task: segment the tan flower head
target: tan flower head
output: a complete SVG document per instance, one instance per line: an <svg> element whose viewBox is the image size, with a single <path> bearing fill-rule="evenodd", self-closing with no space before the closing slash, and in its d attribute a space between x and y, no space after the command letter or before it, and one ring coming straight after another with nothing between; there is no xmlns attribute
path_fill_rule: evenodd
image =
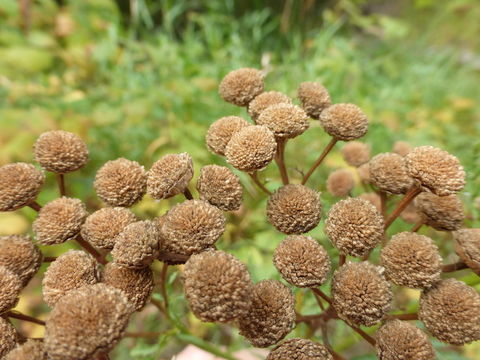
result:
<svg viewBox="0 0 480 360"><path fill-rule="evenodd" d="M455 194L444 196L438 196L432 193L424 192L415 197L415 205L419 213L423 216L426 224L440 231L452 231L460 229L462 227L465 216L462 202L456 193Z"/></svg>
<svg viewBox="0 0 480 360"><path fill-rule="evenodd" d="M367 161L367 163L360 165L357 169L358 174L361 181L365 183L369 183L371 182L370 173L370 165Z"/></svg>
<svg viewBox="0 0 480 360"><path fill-rule="evenodd" d="M13 308L17 305L18 301L18 297L23 287L21 279L14 273L5 267L0 265L0 315L7 311Z"/></svg>
<svg viewBox="0 0 480 360"><path fill-rule="evenodd" d="M281 104L273 105L264 110L257 119L257 124L267 126L274 134L276 138L283 138L288 139L296 137L300 135L307 130L309 126L308 117L304 110L298 106L292 104L282 103Z"/></svg>
<svg viewBox="0 0 480 360"><path fill-rule="evenodd" d="M357 167L368 162L370 158L370 146L364 143L357 141L351 141L346 143L342 149L342 153L343 157L347 164L352 166Z"/></svg>
<svg viewBox="0 0 480 360"><path fill-rule="evenodd" d="M206 143L209 150L214 153L218 155L225 156L225 151L226 147L232 136L243 128L251 125L246 121L246 120L238 116L227 116L219 119L212 123L209 128L206 137Z"/></svg>
<svg viewBox="0 0 480 360"><path fill-rule="evenodd" d="M310 340L298 338L294 338L285 341L281 344L275 347L269 354L266 360L285 360L289 359L296 360L333 360L332 356L326 347L318 343L316 343Z"/></svg>
<svg viewBox="0 0 480 360"><path fill-rule="evenodd" d="M242 68L237 70L232 71L225 76L222 80L219 87L219 94L224 100L238 106L247 106L255 97L263 92L264 88L264 77L261 71L251 68Z"/></svg>
<svg viewBox="0 0 480 360"><path fill-rule="evenodd" d="M455 251L461 259L464 262L478 275L480 275L480 229L477 228L473 229L462 229L454 233L455 245Z"/></svg>
<svg viewBox="0 0 480 360"><path fill-rule="evenodd" d="M365 135L368 129L368 120L366 116L360 108L353 104L343 103L341 104L335 104L325 109L321 114L319 119L321 124L326 132L333 137L339 140L348 141L357 139Z"/></svg>
<svg viewBox="0 0 480 360"><path fill-rule="evenodd" d="M350 194L351 190L355 187L355 181L353 175L349 170L345 169L340 169L335 171L334 171L328 176L326 186L329 193L334 196L340 197L344 197Z"/></svg>
<svg viewBox="0 0 480 360"><path fill-rule="evenodd" d="M358 198L369 201L369 202L373 204L379 213L381 212L381 199L379 195L377 193L373 192L366 192L368 193L363 193L359 195L358 194Z"/></svg>
<svg viewBox="0 0 480 360"><path fill-rule="evenodd" d="M393 146L393 152L401 156L405 156L412 150L412 146L408 143L404 141L396 141Z"/></svg>
<svg viewBox="0 0 480 360"><path fill-rule="evenodd" d="M298 97L303 107L306 112L311 118L318 119L324 110L331 105L331 99L329 94L327 90L324 86L317 82L302 82L298 89Z"/></svg>
<svg viewBox="0 0 480 360"><path fill-rule="evenodd" d="M400 215L400 218L404 221L408 223L415 224L421 222L423 223L425 220L422 214L420 214L420 213L415 205L415 202L412 202L404 209Z"/></svg>
<svg viewBox="0 0 480 360"><path fill-rule="evenodd" d="M12 163L0 167L0 211L13 211L27 205L35 200L40 191L45 179L45 177L42 171L36 169L33 165L24 163Z"/></svg>
<svg viewBox="0 0 480 360"><path fill-rule="evenodd" d="M269 92L264 92L254 98L248 105L248 112L252 119L256 121L262 112L271 106L279 104L292 104L292 100L286 95L282 93L275 91L267 91Z"/></svg>
<svg viewBox="0 0 480 360"><path fill-rule="evenodd" d="M375 156L369 161L370 180L372 184L382 191L394 194L404 194L411 188L414 183L413 179L408 174L404 158L398 154L392 153L383 153Z"/></svg>
<svg viewBox="0 0 480 360"><path fill-rule="evenodd" d="M24 343L18 346L11 351L2 359L7 360L48 360L43 341L34 339L29 339Z"/></svg>
<svg viewBox="0 0 480 360"><path fill-rule="evenodd" d="M2 358L14 348L17 343L19 339L19 335L11 323L7 320L0 316L0 358Z"/></svg>

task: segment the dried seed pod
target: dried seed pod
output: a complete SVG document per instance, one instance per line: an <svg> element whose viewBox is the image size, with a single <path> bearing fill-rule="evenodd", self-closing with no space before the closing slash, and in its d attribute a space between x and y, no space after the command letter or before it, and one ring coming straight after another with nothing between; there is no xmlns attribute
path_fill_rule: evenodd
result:
<svg viewBox="0 0 480 360"><path fill-rule="evenodd" d="M456 157L441 149L430 146L421 146L415 148L405 156L408 174L420 183L423 188L428 190L439 196L444 196L453 194L462 190L465 184L465 172L459 161Z"/></svg>
<svg viewBox="0 0 480 360"><path fill-rule="evenodd" d="M414 202L412 202L401 212L400 217L402 220L408 223L415 224L422 222L422 224L425 220L423 216L418 210Z"/></svg>
<svg viewBox="0 0 480 360"><path fill-rule="evenodd" d="M162 235L164 239L162 250L173 253L187 255L198 253L212 246L218 240L225 230L225 218L221 210L205 201L199 200L189 200L176 205L166 214L161 230Z"/></svg>
<svg viewBox="0 0 480 360"><path fill-rule="evenodd" d="M48 360L43 341L32 339L28 339L24 344L19 345L11 351L2 359L7 360Z"/></svg>
<svg viewBox="0 0 480 360"><path fill-rule="evenodd" d="M19 339L19 335L15 329L9 321L1 317L0 318L0 358L4 359L3 357L13 349Z"/></svg>
<svg viewBox="0 0 480 360"><path fill-rule="evenodd" d="M368 253L381 241L384 231L384 223L383 218L374 205L372 205L369 201L357 198L350 198L340 201L333 205L330 210L325 225L325 232L334 246L339 250L341 254L362 257Z"/></svg>
<svg viewBox="0 0 480 360"><path fill-rule="evenodd" d="M272 160L276 152L277 146L274 135L266 126L255 125L242 128L232 136L225 150L226 161L239 170L247 172L253 172L265 168Z"/></svg>
<svg viewBox="0 0 480 360"><path fill-rule="evenodd" d="M357 168L357 172L361 181L365 183L370 183L371 179L370 178L370 165L367 161L367 163L361 165Z"/></svg>
<svg viewBox="0 0 480 360"><path fill-rule="evenodd" d="M113 250L111 252L114 262L121 266L133 269L141 269L148 266L158 257L160 248L162 246L163 240L159 229L154 221L138 221L128 225L117 237Z"/></svg>
<svg viewBox="0 0 480 360"><path fill-rule="evenodd" d="M334 274L332 285L332 295L333 305L340 318L350 324L357 325L371 326L382 320L390 309L393 295L389 284L383 275L383 268L375 266L365 261L364 262L354 263L349 262L339 268Z"/></svg>
<svg viewBox="0 0 480 360"><path fill-rule="evenodd" d="M37 240L44 245L48 245L59 244L75 237L80 233L81 227L88 215L85 205L78 199L73 198L61 197L48 203L40 210L37 218L33 223L32 228Z"/></svg>
<svg viewBox="0 0 480 360"><path fill-rule="evenodd" d="M70 250L61 255L54 261L50 264L45 273L42 283L42 289L44 301L51 307L55 306L59 300L71 291L82 287L86 285L96 284L100 279L100 274L98 264L94 258L90 255L81 250Z"/></svg>
<svg viewBox="0 0 480 360"><path fill-rule="evenodd" d="M382 249L381 256L381 262L385 269L385 277L395 284L413 288L425 288L429 287L440 279L442 260L438 248L432 240L425 236L410 232L402 232L394 235L386 246Z"/></svg>
<svg viewBox="0 0 480 360"><path fill-rule="evenodd" d="M105 266L102 276L102 282L120 290L125 294L135 311L141 310L149 299L154 287L153 271L148 267L141 269L131 269L119 266L115 263L111 262Z"/></svg>
<svg viewBox="0 0 480 360"><path fill-rule="evenodd" d="M331 195L339 197L344 197L348 195L355 186L355 181L352 174L349 170L343 169L338 170L334 171L328 176L326 186L327 190Z"/></svg>
<svg viewBox="0 0 480 360"><path fill-rule="evenodd" d="M461 345L480 340L480 296L473 288L458 280L451 278L437 283L431 288L423 292L420 298L419 318L425 325L428 331L435 337L441 341L454 345Z"/></svg>
<svg viewBox="0 0 480 360"><path fill-rule="evenodd" d="M368 129L368 120L366 116L360 108L354 104L342 103L340 104L335 104L325 109L321 114L319 118L321 124L326 132L333 137L339 140L348 141L357 139L365 135Z"/></svg>
<svg viewBox="0 0 480 360"><path fill-rule="evenodd" d="M88 149L84 141L77 135L73 133L61 130L53 130L41 134L34 145L34 152L36 161L46 170L56 173L63 174L77 170L82 167L87 163L89 158Z"/></svg>
<svg viewBox="0 0 480 360"><path fill-rule="evenodd" d="M369 201L369 202L373 204L379 213L381 212L381 199L379 195L377 193L373 192L369 192L367 193L363 193L358 196L358 198Z"/></svg>
<svg viewBox="0 0 480 360"><path fill-rule="evenodd" d="M36 169L33 165L25 163L14 163L10 164L7 164L0 167L0 211L13 211L27 205L35 200L41 189L44 183L45 177L42 171Z"/></svg>
<svg viewBox="0 0 480 360"><path fill-rule="evenodd" d="M22 289L22 282L20 278L14 273L5 267L0 265L0 290L1 288L0 297L0 314L1 314L15 307L18 302L18 297Z"/></svg>
<svg viewBox="0 0 480 360"><path fill-rule="evenodd" d="M435 360L435 353L427 335L417 327L405 321L395 320L389 320L376 332L376 349L379 360L396 360L400 359L411 360Z"/></svg>
<svg viewBox="0 0 480 360"><path fill-rule="evenodd" d="M398 154L392 153L383 153L375 156L369 161L370 180L372 184L382 191L394 194L404 194L411 188L414 182L412 178L408 174L404 158Z"/></svg>
<svg viewBox="0 0 480 360"><path fill-rule="evenodd" d="M305 233L316 227L320 221L322 208L319 193L303 185L294 184L290 184L279 188L269 198L267 204L267 215L268 221L280 231L286 234L300 234Z"/></svg>
<svg viewBox="0 0 480 360"><path fill-rule="evenodd" d="M148 172L147 185L147 193L156 200L167 199L176 195L184 192L193 176L193 164L191 156L187 153L181 153L179 154L169 154L164 156L153 164L151 168Z"/></svg>
<svg viewBox="0 0 480 360"><path fill-rule="evenodd" d="M241 206L243 195L243 189L239 177L232 172L229 168L223 166L213 165L208 165L201 168L200 175L196 186L202 200L204 200L224 211L229 211L238 210Z"/></svg>
<svg viewBox="0 0 480 360"><path fill-rule="evenodd" d="M275 266L285 280L291 284L298 287L316 287L321 285L327 280L331 267L331 263L328 254L324 248L313 238L301 235L290 235L285 238L277 247L274 253L273 260Z"/></svg>
<svg viewBox="0 0 480 360"><path fill-rule="evenodd" d="M124 158L120 158L115 160L109 161L102 166L98 171L95 178L94 187L97 194L104 202L110 206L118 206L129 207L141 200L146 191L147 176L143 166L137 162L128 160Z"/></svg>
<svg viewBox="0 0 480 360"><path fill-rule="evenodd" d="M247 106L255 97L263 92L264 88L264 76L261 71L251 68L242 68L230 72L223 78L219 86L219 94L224 100L237 106Z"/></svg>
<svg viewBox="0 0 480 360"><path fill-rule="evenodd" d="M120 340L127 325L132 308L124 294L119 290L104 284L99 284L87 286L71 292L60 300L52 311L46 323L45 346L49 360L85 360L94 358L98 355L109 351Z"/></svg>
<svg viewBox="0 0 480 360"><path fill-rule="evenodd" d="M225 151L226 147L232 136L243 128L251 125L247 121L240 117L236 116L227 116L219 119L212 123L209 128L206 137L206 143L209 150L214 153L218 155L225 156Z"/></svg>
<svg viewBox="0 0 480 360"><path fill-rule="evenodd" d="M137 220L135 215L128 209L121 207L115 207L113 208L103 208L96 211L87 217L87 218L81 229L81 233L84 239L93 245L98 248L109 250L113 249L116 241L116 237L130 224Z"/></svg>
<svg viewBox="0 0 480 360"><path fill-rule="evenodd" d="M212 250L191 256L185 265L184 280L184 287L187 300L191 309L197 318L203 321L210 322L228 322L248 315L251 294L253 286L247 267L236 258L229 254L222 251L216 251Z"/></svg>
<svg viewBox="0 0 480 360"><path fill-rule="evenodd" d="M248 105L248 113L255 122L262 112L271 106L279 104L292 104L292 100L286 95L280 92L274 91L267 91L269 92L264 92L254 98Z"/></svg>
<svg viewBox="0 0 480 360"><path fill-rule="evenodd" d="M23 286L26 286L30 280L38 270L42 262L42 255L38 248L32 243L31 238L27 235L9 235L9 236L0 236L0 265L5 267L17 275L21 280Z"/></svg>
<svg viewBox="0 0 480 360"><path fill-rule="evenodd" d="M466 263L476 274L480 276L480 229L462 229L454 233L455 245L455 251L462 261Z"/></svg>
<svg viewBox="0 0 480 360"><path fill-rule="evenodd" d="M248 315L239 319L239 324L240 334L246 338L254 347L267 347L275 344L286 336L294 327L296 318L295 309L295 300L291 290L281 283L275 280L264 280L254 285Z"/></svg>
<svg viewBox="0 0 480 360"><path fill-rule="evenodd" d="M281 344L275 347L269 354L266 360L333 360L332 356L326 347L318 343L316 343L310 340L298 338L294 338L285 341Z"/></svg>
<svg viewBox="0 0 480 360"><path fill-rule="evenodd" d="M331 105L331 99L329 94L327 90L324 86L317 82L302 82L298 89L298 97L302 105L302 106L309 116L315 119L319 119L320 115L325 109Z"/></svg>
<svg viewBox="0 0 480 360"><path fill-rule="evenodd" d="M298 106L292 104L280 103L282 104L273 105L264 110L257 119L257 124L267 126L274 134L277 139L290 139L298 136L307 130L309 126L308 117L304 110Z"/></svg>
<svg viewBox="0 0 480 360"><path fill-rule="evenodd" d="M459 197L455 194L444 196L438 196L432 193L424 192L416 196L415 205L419 212L423 217L426 224L440 231L453 231L461 228L465 217L462 202Z"/></svg>
<svg viewBox="0 0 480 360"><path fill-rule="evenodd" d="M342 149L342 153L343 157L347 164L352 165L350 166L358 167L368 162L370 158L370 146L364 143L357 141L349 141Z"/></svg>
<svg viewBox="0 0 480 360"><path fill-rule="evenodd" d="M412 149L411 145L408 143L404 141L396 141L393 146L393 152L401 156L406 156Z"/></svg>

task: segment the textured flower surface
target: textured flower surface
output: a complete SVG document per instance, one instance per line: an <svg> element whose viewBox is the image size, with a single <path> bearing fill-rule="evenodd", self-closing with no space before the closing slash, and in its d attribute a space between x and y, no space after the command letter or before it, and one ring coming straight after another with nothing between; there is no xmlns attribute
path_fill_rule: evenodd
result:
<svg viewBox="0 0 480 360"><path fill-rule="evenodd" d="M335 104L325 109L321 114L319 118L321 124L326 132L331 136L339 140L348 141L357 139L365 135L368 129L368 120L366 116L358 106L351 104L342 103L340 104Z"/></svg>
<svg viewBox="0 0 480 360"><path fill-rule="evenodd" d="M45 177L42 171L36 169L34 165L23 163L12 163L0 167L0 211L13 211L27 205L36 199L44 183Z"/></svg>
<svg viewBox="0 0 480 360"><path fill-rule="evenodd" d="M332 172L327 179L326 187L328 192L334 196L340 197L344 197L350 194L353 189L355 185L355 181L353 175L349 170L345 169L340 169Z"/></svg>
<svg viewBox="0 0 480 360"><path fill-rule="evenodd" d="M299 85L298 91L298 97L304 109L308 115L314 119L319 119L322 111L331 105L331 100L330 95L327 90L324 86L317 82L304 82Z"/></svg>
<svg viewBox="0 0 480 360"><path fill-rule="evenodd" d="M455 251L462 260L478 275L480 275L480 229L475 228L473 229L462 229L454 233L455 245Z"/></svg>
<svg viewBox="0 0 480 360"><path fill-rule="evenodd" d="M374 156L369 163L370 179L371 183L379 189L385 192L395 194L404 194L411 188L414 183L413 179L410 176L407 171L405 160L402 156L394 153L385 153Z"/></svg>
<svg viewBox="0 0 480 360"><path fill-rule="evenodd" d="M282 104L273 105L264 110L257 119L257 124L267 126L274 134L276 138L284 138L288 139L296 137L300 135L307 130L309 126L308 117L303 109L295 105L291 104L281 103Z"/></svg>
<svg viewBox="0 0 480 360"><path fill-rule="evenodd" d="M238 106L247 106L255 97L263 92L264 88L264 77L261 71L251 68L242 68L237 70L232 71L225 76L222 80L219 87L219 94L224 100Z"/></svg>
<svg viewBox="0 0 480 360"><path fill-rule="evenodd" d="M285 341L273 349L268 355L267 360L333 360L332 356L326 347L318 343L306 339L294 338Z"/></svg>
<svg viewBox="0 0 480 360"><path fill-rule="evenodd" d="M426 224L440 231L452 231L460 229L462 227L465 216L462 202L456 193L455 194L444 196L438 196L432 193L424 192L415 197L415 205L418 211L423 217Z"/></svg>
<svg viewBox="0 0 480 360"><path fill-rule="evenodd" d="M214 153L218 155L225 156L225 151L228 144L232 136L243 128L250 125L246 120L238 116L227 116L219 119L212 123L209 128L206 137L206 143L209 150Z"/></svg>
<svg viewBox="0 0 480 360"><path fill-rule="evenodd" d="M368 162L370 158L370 146L364 143L357 141L350 141L346 143L342 149L342 153L343 157L347 164L352 166L357 167Z"/></svg>
<svg viewBox="0 0 480 360"><path fill-rule="evenodd" d="M0 297L0 315L5 312L13 308L17 305L18 301L18 297L22 288L22 281L16 274L12 272L4 266L0 266L0 290L1 288Z"/></svg>
<svg viewBox="0 0 480 360"><path fill-rule="evenodd" d="M248 105L248 112L252 119L256 121L262 112L272 105L283 104L292 104L292 100L286 95L282 93L275 91L267 91L269 92L264 92L254 98Z"/></svg>

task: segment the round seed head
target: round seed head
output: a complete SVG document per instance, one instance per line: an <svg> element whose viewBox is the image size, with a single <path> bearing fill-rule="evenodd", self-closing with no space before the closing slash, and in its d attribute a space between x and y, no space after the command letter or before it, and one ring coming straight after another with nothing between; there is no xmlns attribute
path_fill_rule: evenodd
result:
<svg viewBox="0 0 480 360"><path fill-rule="evenodd" d="M119 266L111 261L105 266L101 281L106 284L122 291L133 307L135 311L141 310L149 299L154 287L153 271L148 267L141 269L131 269Z"/></svg>
<svg viewBox="0 0 480 360"><path fill-rule="evenodd" d="M369 201L358 198L348 198L333 205L330 210L325 225L325 232L334 246L339 250L341 254L362 257L368 253L379 243L383 236L384 228L384 223L383 218L374 205L372 205Z"/></svg>
<svg viewBox="0 0 480 360"><path fill-rule="evenodd" d="M420 222L424 222L424 218L422 214L420 214L414 202L412 202L401 212L400 217L402 220L408 223L415 224Z"/></svg>
<svg viewBox="0 0 480 360"><path fill-rule="evenodd" d="M193 164L191 156L187 153L181 153L179 154L170 154L166 155L154 163L148 173L147 184L147 193L154 198L158 200L169 198L184 192L193 176Z"/></svg>
<svg viewBox="0 0 480 360"><path fill-rule="evenodd" d="M357 141L349 141L342 149L342 153L343 157L347 164L352 166L357 167L368 162L370 158L370 146L364 143Z"/></svg>
<svg viewBox="0 0 480 360"><path fill-rule="evenodd" d="M19 345L11 351L5 356L4 360L48 360L43 341L36 340L32 339L28 339L25 343Z"/></svg>
<svg viewBox="0 0 480 360"><path fill-rule="evenodd" d="M367 163L361 165L357 168L357 172L360 178L360 180L364 182L365 183L370 183L371 179L370 178L370 165L367 161Z"/></svg>
<svg viewBox="0 0 480 360"><path fill-rule="evenodd" d="M279 104L292 104L292 100L286 95L282 93L275 91L269 91L260 94L253 99L248 105L248 113L255 122L262 112L271 106Z"/></svg>
<svg viewBox="0 0 480 360"><path fill-rule="evenodd" d="M209 128L206 137L206 141L208 149L212 152L218 155L225 156L225 151L226 147L232 136L243 128L251 125L247 121L240 117L236 116L227 116L219 119L212 123Z"/></svg>
<svg viewBox="0 0 480 360"><path fill-rule="evenodd" d="M104 202L110 206L118 206L129 207L141 200L146 191L147 177L144 168L138 162L129 160L122 158L109 161L102 166L98 171L95 178L94 187L97 194Z"/></svg>
<svg viewBox="0 0 480 360"><path fill-rule="evenodd" d="M135 269L141 269L148 266L158 257L160 247L162 246L163 240L159 229L154 221L137 221L126 226L124 230L118 235L113 249L111 252L114 262L120 266Z"/></svg>
<svg viewBox="0 0 480 360"><path fill-rule="evenodd" d="M135 215L128 209L121 207L115 207L113 208L103 208L88 216L81 230L82 237L94 246L98 248L109 250L113 249L118 235L130 224L137 220Z"/></svg>
<svg viewBox="0 0 480 360"><path fill-rule="evenodd" d="M294 328L296 316L295 311L295 300L292 291L281 283L275 280L264 280L254 285L248 315L239 319L239 324L240 334L246 338L254 347L267 347L275 344L281 340Z"/></svg>
<svg viewBox="0 0 480 360"><path fill-rule="evenodd" d="M388 244L382 249L381 256L382 265L385 269L385 277L395 284L413 288L425 288L429 287L440 279L442 260L437 247L431 239L425 236L410 232L402 232L393 236Z"/></svg>
<svg viewBox="0 0 480 360"><path fill-rule="evenodd" d="M14 273L5 267L0 265L0 314L1 314L15 307L18 302L18 297L22 289L22 282L20 278Z"/></svg>
<svg viewBox="0 0 480 360"><path fill-rule="evenodd" d="M285 280L291 284L298 287L316 287L321 285L326 281L331 269L331 263L328 254L324 248L313 238L301 235L290 235L285 238L277 247L274 253L273 261L275 266Z"/></svg>
<svg viewBox="0 0 480 360"><path fill-rule="evenodd" d="M339 140L348 141L357 139L365 135L368 129L368 120L366 116L360 108L353 104L342 103L333 105L325 109L321 114L319 119L321 124L326 132L333 137Z"/></svg>
<svg viewBox="0 0 480 360"><path fill-rule="evenodd" d="M401 156L406 156L412 149L411 145L408 143L404 141L396 141L394 144L393 148L393 152Z"/></svg>
<svg viewBox="0 0 480 360"><path fill-rule="evenodd" d="M373 204L379 213L381 212L381 199L379 195L377 193L373 192L369 192L367 193L363 193L358 196L358 198L369 201L369 202Z"/></svg>
<svg viewBox="0 0 480 360"><path fill-rule="evenodd" d="M480 275L480 229L462 229L454 233L455 245L455 251L460 258L464 262L478 275Z"/></svg>
<svg viewBox="0 0 480 360"><path fill-rule="evenodd" d="M8 236L0 236L0 266L5 267L17 275L21 280L23 286L26 286L30 280L38 270L42 261L42 255L38 248L32 243L31 238L27 235L12 235Z"/></svg>
<svg viewBox="0 0 480 360"><path fill-rule="evenodd" d="M327 179L327 183L326 184L327 190L331 195L339 197L344 197L348 195L355 185L355 181L352 174L349 170L344 169L340 169L331 173Z"/></svg>
<svg viewBox="0 0 480 360"><path fill-rule="evenodd" d="M344 320L350 324L357 325L371 326L381 321L390 309L392 300L392 292L389 284L383 275L383 268L375 266L365 261L356 263L348 263L340 267L334 274L332 286L332 298L334 307L340 318Z"/></svg>
<svg viewBox="0 0 480 360"><path fill-rule="evenodd" d="M71 292L60 300L52 311L46 323L45 346L50 360L85 360L95 358L98 354L108 352L120 340L127 325L132 308L124 294L119 290L104 284L87 286Z"/></svg>
<svg viewBox="0 0 480 360"><path fill-rule="evenodd" d="M420 183L422 187L430 191L439 196L444 196L453 194L462 190L465 184L465 172L458 159L454 156L443 150L430 146L421 146L415 148L405 156L408 174Z"/></svg>
<svg viewBox="0 0 480 360"><path fill-rule="evenodd" d="M435 360L435 353L427 335L418 328L405 321L396 320L392 320L387 322L376 332L376 349L379 360L396 360L400 359L413 360Z"/></svg>
<svg viewBox="0 0 480 360"><path fill-rule="evenodd" d="M87 147L84 141L76 134L61 130L53 130L41 134L34 145L34 153L36 161L46 170L56 173L63 174L78 170L88 162L89 156Z"/></svg>
<svg viewBox="0 0 480 360"><path fill-rule="evenodd" d="M375 156L369 161L370 180L372 184L382 191L394 194L404 194L411 188L414 182L412 178L408 174L404 158L398 154L392 153L383 153Z"/></svg>
<svg viewBox="0 0 480 360"><path fill-rule="evenodd" d="M439 282L429 289L423 292L420 298L419 318L425 325L428 331L435 337L441 341L454 345L461 345L480 340L480 296L473 288L458 280L451 278Z"/></svg>
<svg viewBox="0 0 480 360"><path fill-rule="evenodd" d="M251 68L242 68L237 70L232 71L225 76L222 80L219 87L219 94L224 100L237 106L246 106L258 95L264 91L264 76L261 71Z"/></svg>
<svg viewBox="0 0 480 360"><path fill-rule="evenodd" d="M290 184L281 187L270 196L267 203L267 215L268 221L280 231L286 234L300 234L305 233L316 227L320 221L322 208L319 193L305 186L296 184Z"/></svg>
<svg viewBox="0 0 480 360"><path fill-rule="evenodd" d="M164 244L162 250L178 254L189 255L201 252L210 247L218 240L225 230L225 218L221 210L205 201L199 200L189 200L176 205L166 214L161 230L164 240Z"/></svg>
<svg viewBox="0 0 480 360"><path fill-rule="evenodd" d="M73 238L79 234L81 227L88 215L85 205L78 199L61 197L46 204L40 211L36 219L33 223L32 228L37 240L44 245L48 245L59 244Z"/></svg>
<svg viewBox="0 0 480 360"><path fill-rule="evenodd" d="M94 258L90 255L81 250L70 250L61 255L54 261L50 264L45 273L42 283L42 288L44 301L51 307L55 306L59 300L71 291L87 285L97 284L100 278L100 274L98 264Z"/></svg>
<svg viewBox="0 0 480 360"><path fill-rule="evenodd" d="M455 194L444 196L438 196L432 193L424 192L415 197L415 205L418 210L425 220L425 223L437 230L442 231L453 231L461 228L465 217L462 202L459 197Z"/></svg>
<svg viewBox="0 0 480 360"><path fill-rule="evenodd" d="M185 265L184 278L184 286L186 297L192 310L196 317L203 321L210 322L228 322L238 318L247 316L250 303L250 298L253 286L246 266L233 256L222 251L216 251L212 250L191 256Z"/></svg>
<svg viewBox="0 0 480 360"><path fill-rule="evenodd" d="M294 338L285 341L281 344L275 347L269 354L266 360L287 360L285 359L294 360L333 360L332 356L326 347L320 344L313 342L310 340L298 338Z"/></svg>
<svg viewBox="0 0 480 360"><path fill-rule="evenodd" d="M318 119L324 110L331 105L331 99L329 94L327 90L324 86L317 82L302 82L298 89L298 97L303 107L306 112L311 118Z"/></svg>
<svg viewBox="0 0 480 360"><path fill-rule="evenodd" d="M40 191L45 179L45 177L42 171L36 169L33 165L24 163L12 163L0 167L0 211L13 211L27 205L35 200Z"/></svg>
<svg viewBox="0 0 480 360"><path fill-rule="evenodd" d="M272 160L276 152L277 146L273 132L269 130L266 126L255 125L242 128L232 136L226 147L225 154L227 162L239 170L247 172L253 172L265 168Z"/></svg>
<svg viewBox="0 0 480 360"><path fill-rule="evenodd" d="M19 339L19 336L17 332L10 322L0 316L0 358L2 358L14 348L16 344Z"/></svg>
<svg viewBox="0 0 480 360"><path fill-rule="evenodd" d="M242 204L243 190L239 177L232 172L229 168L216 165L208 165L201 168L200 176L197 182L197 189L200 194L201 199L206 201L224 211L229 211L238 210Z"/></svg>
<svg viewBox="0 0 480 360"><path fill-rule="evenodd" d="M298 106L292 104L280 103L282 104L273 105L264 110L257 119L257 124L267 126L274 134L276 138L282 139L290 139L298 136L308 129L309 126L308 117L304 110Z"/></svg>

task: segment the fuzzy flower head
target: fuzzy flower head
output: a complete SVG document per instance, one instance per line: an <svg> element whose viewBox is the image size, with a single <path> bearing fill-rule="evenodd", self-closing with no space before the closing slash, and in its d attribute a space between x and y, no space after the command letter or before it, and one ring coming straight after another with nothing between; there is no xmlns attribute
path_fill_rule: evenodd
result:
<svg viewBox="0 0 480 360"><path fill-rule="evenodd" d="M273 105L264 110L257 119L257 124L267 126L274 134L277 139L290 139L298 136L307 130L309 126L308 117L304 110L298 106L292 104L282 103L281 104Z"/></svg>
<svg viewBox="0 0 480 360"><path fill-rule="evenodd" d="M455 251L462 261L478 275L480 276L480 229L476 228L474 229L462 229L454 233L455 245Z"/></svg>
<svg viewBox="0 0 480 360"><path fill-rule="evenodd" d="M17 305L19 295L23 287L21 279L14 273L4 266L0 266L0 290L1 288L0 297L0 315L7 311L13 308Z"/></svg>
<svg viewBox="0 0 480 360"><path fill-rule="evenodd" d="M269 354L266 360L284 360L288 359L301 360L333 360L332 356L326 347L318 343L316 343L310 340L298 338L294 338L285 341L281 344L275 347Z"/></svg>
<svg viewBox="0 0 480 360"><path fill-rule="evenodd" d="M37 169L33 165L24 163L12 163L0 167L0 211L13 211L27 205L35 200L40 191L45 179L43 172Z"/></svg>
<svg viewBox="0 0 480 360"><path fill-rule="evenodd" d="M412 150L412 146L408 143L404 141L396 141L393 146L393 152L401 156L405 156Z"/></svg>
<svg viewBox="0 0 480 360"><path fill-rule="evenodd" d="M357 141L351 141L343 146L342 151L342 155L347 164L351 166L357 167L368 162L370 158L370 146L364 143Z"/></svg>
<svg viewBox="0 0 480 360"><path fill-rule="evenodd" d="M365 135L368 129L368 120L366 116L360 108L354 104L343 103L339 104L335 104L325 109L321 114L319 120L325 131L331 136L339 140L348 141L357 139Z"/></svg>
<svg viewBox="0 0 480 360"><path fill-rule="evenodd" d="M375 156L369 161L370 180L372 184L382 191L394 194L404 194L411 188L414 182L412 178L408 174L404 158L398 154L392 153L383 153Z"/></svg>
<svg viewBox="0 0 480 360"><path fill-rule="evenodd" d="M43 341L34 339L28 339L25 343L19 345L6 355L5 358L1 358L4 360L48 360Z"/></svg>
<svg viewBox="0 0 480 360"><path fill-rule="evenodd" d="M353 175L349 170L345 169L340 169L335 171L334 171L328 176L326 186L329 193L334 196L340 197L344 197L350 194L351 190L355 187L355 181Z"/></svg>
<svg viewBox="0 0 480 360"><path fill-rule="evenodd" d="M432 193L427 192L423 192L416 197L415 201L415 205L418 211L423 217L426 224L440 231L452 231L460 229L462 227L465 216L462 202L456 193L455 194L444 196L438 196Z"/></svg>
<svg viewBox="0 0 480 360"><path fill-rule="evenodd" d="M321 114L325 109L331 105L331 99L329 94L327 90L324 86L317 82L302 82L298 89L298 97L301 103L303 108L310 117L314 119L319 119Z"/></svg>
<svg viewBox="0 0 480 360"><path fill-rule="evenodd" d="M225 151L228 144L232 136L243 128L251 125L246 121L246 120L238 116L227 116L219 119L212 123L209 128L206 137L206 143L209 150L214 153L221 156L225 156Z"/></svg>
<svg viewBox="0 0 480 360"><path fill-rule="evenodd" d="M11 323L6 319L0 316L0 358L4 359L4 356L8 354L15 346L20 338L19 334L17 332Z"/></svg>
<svg viewBox="0 0 480 360"><path fill-rule="evenodd" d="M292 100L286 95L282 93L275 91L267 91L269 92L264 92L254 98L248 105L248 112L252 119L256 121L262 112L271 106L281 104L292 104Z"/></svg>
<svg viewBox="0 0 480 360"><path fill-rule="evenodd" d="M237 106L246 106L257 96L263 92L264 88L264 76L261 71L251 68L242 68L230 72L223 78L219 86L219 94L224 100Z"/></svg>

